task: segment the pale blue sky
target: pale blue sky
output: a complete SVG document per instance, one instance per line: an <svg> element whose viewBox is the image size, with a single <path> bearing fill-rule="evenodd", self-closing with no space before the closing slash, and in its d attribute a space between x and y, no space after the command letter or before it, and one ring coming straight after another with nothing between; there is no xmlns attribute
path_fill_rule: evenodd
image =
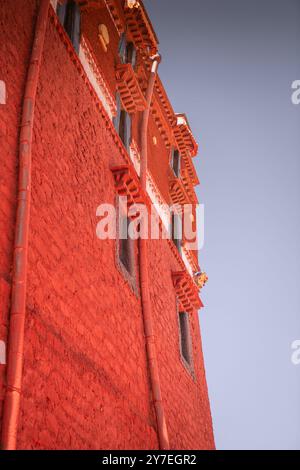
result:
<svg viewBox="0 0 300 470"><path fill-rule="evenodd" d="M199 144L197 167L201 183L197 191L201 202L205 204L205 244L201 254L201 266L208 272L209 282L202 295L206 307L200 315L208 382L217 449L300 449L300 366L291 365L291 341L300 338L300 222L299 218L300 186L300 107L291 103L291 83L300 77L300 0L149 0L144 1L159 37L163 61L160 67L160 74L176 112L186 112Z"/></svg>

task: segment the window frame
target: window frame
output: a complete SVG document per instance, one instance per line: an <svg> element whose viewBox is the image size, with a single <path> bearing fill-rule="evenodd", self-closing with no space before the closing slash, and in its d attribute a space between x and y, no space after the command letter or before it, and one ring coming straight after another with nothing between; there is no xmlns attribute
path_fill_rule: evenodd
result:
<svg viewBox="0 0 300 470"><path fill-rule="evenodd" d="M131 41L126 43L126 52L125 59L127 64L131 64L132 68L135 69L137 61L137 52L133 42Z"/></svg>
<svg viewBox="0 0 300 470"><path fill-rule="evenodd" d="M120 236L121 232L120 221L120 211L124 210L121 206L119 197L117 194L116 199L116 218L117 216L116 225L116 244L115 253L116 265L119 271L123 276L125 280L128 284L134 294L139 298L139 291L137 279L138 279L138 274L137 251L137 245L136 240L128 239L127 237L127 241L129 244L129 259L130 269L128 269L122 260L120 249L120 243L121 239ZM126 218L130 221L130 219ZM128 228L128 222L127 225Z"/></svg>
<svg viewBox="0 0 300 470"><path fill-rule="evenodd" d="M181 174L181 155L178 149L177 149L173 147L171 153L170 165L173 172L176 178L180 178ZM176 154L178 159L176 165L175 167L175 156Z"/></svg>
<svg viewBox="0 0 300 470"><path fill-rule="evenodd" d="M118 54L122 64L126 63L126 59L127 43L126 33L124 31L121 35L119 42L118 49Z"/></svg>
<svg viewBox="0 0 300 470"><path fill-rule="evenodd" d="M177 213L173 211L171 213L171 238L179 253L182 254L182 243L183 239L182 234L182 217ZM180 237L176 238L177 232L180 227L180 234L179 232ZM178 227L179 223L181 225Z"/></svg>
<svg viewBox="0 0 300 470"><path fill-rule="evenodd" d="M121 97L119 92L117 92L116 97L117 113L113 120L115 129L119 136L124 146L129 153L130 147L132 139L132 117L122 106ZM121 134L121 123L123 128ZM125 118L123 123L122 115Z"/></svg>
<svg viewBox="0 0 300 470"><path fill-rule="evenodd" d="M126 224L127 238L121 238L120 235L122 231L123 233L124 227L119 227L119 259L123 266L126 270L129 275L132 276L134 271L134 240L131 240L128 236L128 230L130 219L126 216L119 216L119 222Z"/></svg>
<svg viewBox="0 0 300 470"><path fill-rule="evenodd" d="M78 55L79 52L81 35L81 13L79 5L73 0L68 0L63 4L57 4L57 14L60 21L74 48Z"/></svg>
<svg viewBox="0 0 300 470"><path fill-rule="evenodd" d="M118 53L120 60L122 64L131 64L134 70L135 69L137 61L137 51L135 46L133 42L127 40L126 33L124 32L121 36L119 42L118 49Z"/></svg>
<svg viewBox="0 0 300 470"><path fill-rule="evenodd" d="M195 381L194 365L193 354L193 344L191 331L190 318L190 314L185 311L179 310L178 305L178 300L177 303L177 310L178 326L179 346L180 358L183 365L187 371L192 377ZM183 322L184 327L182 326L181 317L184 319L184 324ZM183 350L186 349L186 351Z"/></svg>

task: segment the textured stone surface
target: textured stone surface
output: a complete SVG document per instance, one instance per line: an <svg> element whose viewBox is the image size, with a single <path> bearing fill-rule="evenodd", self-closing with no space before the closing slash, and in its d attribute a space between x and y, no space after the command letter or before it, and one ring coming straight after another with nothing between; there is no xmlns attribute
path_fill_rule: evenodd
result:
<svg viewBox="0 0 300 470"><path fill-rule="evenodd" d="M157 448L156 426L149 384L140 300L132 291L116 266L114 240L101 241L96 238L96 209L101 202L115 202L115 189L110 167L124 163L124 156L110 127L53 22L49 22L47 32L36 105L33 148L32 195L29 254L27 315L25 337L23 388L18 443L18 447L24 449ZM180 357L176 301L170 271L180 269L167 241L154 241L150 248L150 264L151 296L163 397L172 449L212 448L214 444L197 315L191 317L191 324L196 381L185 369ZM17 149L21 104L34 26L35 1L16 0L0 4L0 45L1 77L7 84L7 106L0 108L1 163L0 180L0 339L6 339L9 300L16 200ZM0 405L3 397L5 382L4 366L0 366Z"/></svg>

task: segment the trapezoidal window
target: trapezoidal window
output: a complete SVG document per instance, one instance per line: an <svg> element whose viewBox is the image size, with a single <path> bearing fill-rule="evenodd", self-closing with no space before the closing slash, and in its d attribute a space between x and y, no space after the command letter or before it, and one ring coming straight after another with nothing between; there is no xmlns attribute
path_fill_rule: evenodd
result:
<svg viewBox="0 0 300 470"><path fill-rule="evenodd" d="M172 239L179 252L180 254L181 252L182 238L182 220L180 215L173 212L171 216L171 233Z"/></svg>
<svg viewBox="0 0 300 470"><path fill-rule="evenodd" d="M124 33L123 32L120 38L118 49L118 53L122 63L126 63L126 45L127 43L126 38L126 34Z"/></svg>
<svg viewBox="0 0 300 470"><path fill-rule="evenodd" d="M132 65L133 68L135 68L137 55L136 50L133 43L131 42L127 42L126 35L124 32L121 36L119 43L118 51L120 59L123 64L127 63Z"/></svg>
<svg viewBox="0 0 300 470"><path fill-rule="evenodd" d="M120 216L119 239L119 258L122 264L128 273L132 275L134 270L134 265L133 261L134 257L134 248L133 241L128 235L128 230L130 219L126 216Z"/></svg>
<svg viewBox="0 0 300 470"><path fill-rule="evenodd" d="M117 109L117 113L115 118L114 119L114 124L115 128L119 135L127 151L129 150L131 141L131 117L122 107L120 95L118 92L116 96Z"/></svg>
<svg viewBox="0 0 300 470"><path fill-rule="evenodd" d="M180 177L181 161L181 157L179 151L173 148L172 150L171 159L171 166L176 177L178 178Z"/></svg>
<svg viewBox="0 0 300 470"><path fill-rule="evenodd" d="M181 355L185 363L192 369L193 364L192 355L192 346L190 332L189 317L188 313L184 312L179 312L179 321L180 343L180 349Z"/></svg>
<svg viewBox="0 0 300 470"><path fill-rule="evenodd" d="M57 13L61 23L68 35L77 53L79 52L80 41L81 25L81 15L80 8L77 3L73 0L69 0L62 5L58 5L57 9Z"/></svg>
<svg viewBox="0 0 300 470"><path fill-rule="evenodd" d="M136 50L133 43L131 42L129 42L126 47L126 63L127 63L131 64L134 69L136 65Z"/></svg>
<svg viewBox="0 0 300 470"><path fill-rule="evenodd" d="M116 249L116 264L117 268L124 278L135 295L138 296L139 292L137 284L137 249L136 242L128 233L131 220L128 216L126 208L118 195L117 198L116 205L117 209L117 226Z"/></svg>

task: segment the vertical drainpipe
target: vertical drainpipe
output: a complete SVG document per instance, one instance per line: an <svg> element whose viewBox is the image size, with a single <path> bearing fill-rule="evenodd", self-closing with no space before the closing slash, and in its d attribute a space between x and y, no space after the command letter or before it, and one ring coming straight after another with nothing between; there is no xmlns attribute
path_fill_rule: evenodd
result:
<svg viewBox="0 0 300 470"><path fill-rule="evenodd" d="M32 145L34 114L37 88L39 79L40 68L47 24L50 0L41 0L35 30L35 34L28 71L23 103L21 129L19 139L19 169L17 199L17 210L15 232L13 267L11 310L9 324L8 356L6 392L4 402L1 447L5 450L12 450L16 449L21 394L23 362L24 334L26 307L27 267L30 212L32 156Z"/></svg>
<svg viewBox="0 0 300 470"><path fill-rule="evenodd" d="M157 359L155 339L153 328L153 324L149 288L148 265L148 239L139 238L139 255L140 281L142 304L142 308L146 346L147 357L149 369L152 392L154 406L157 424L157 431L160 450L169 450L169 441L163 405ZM153 61L146 95L147 106L143 113L141 135L141 162L140 179L142 189L146 192L148 157L148 126L151 104L160 56L158 54L152 57ZM148 221L151 219L148 213Z"/></svg>

